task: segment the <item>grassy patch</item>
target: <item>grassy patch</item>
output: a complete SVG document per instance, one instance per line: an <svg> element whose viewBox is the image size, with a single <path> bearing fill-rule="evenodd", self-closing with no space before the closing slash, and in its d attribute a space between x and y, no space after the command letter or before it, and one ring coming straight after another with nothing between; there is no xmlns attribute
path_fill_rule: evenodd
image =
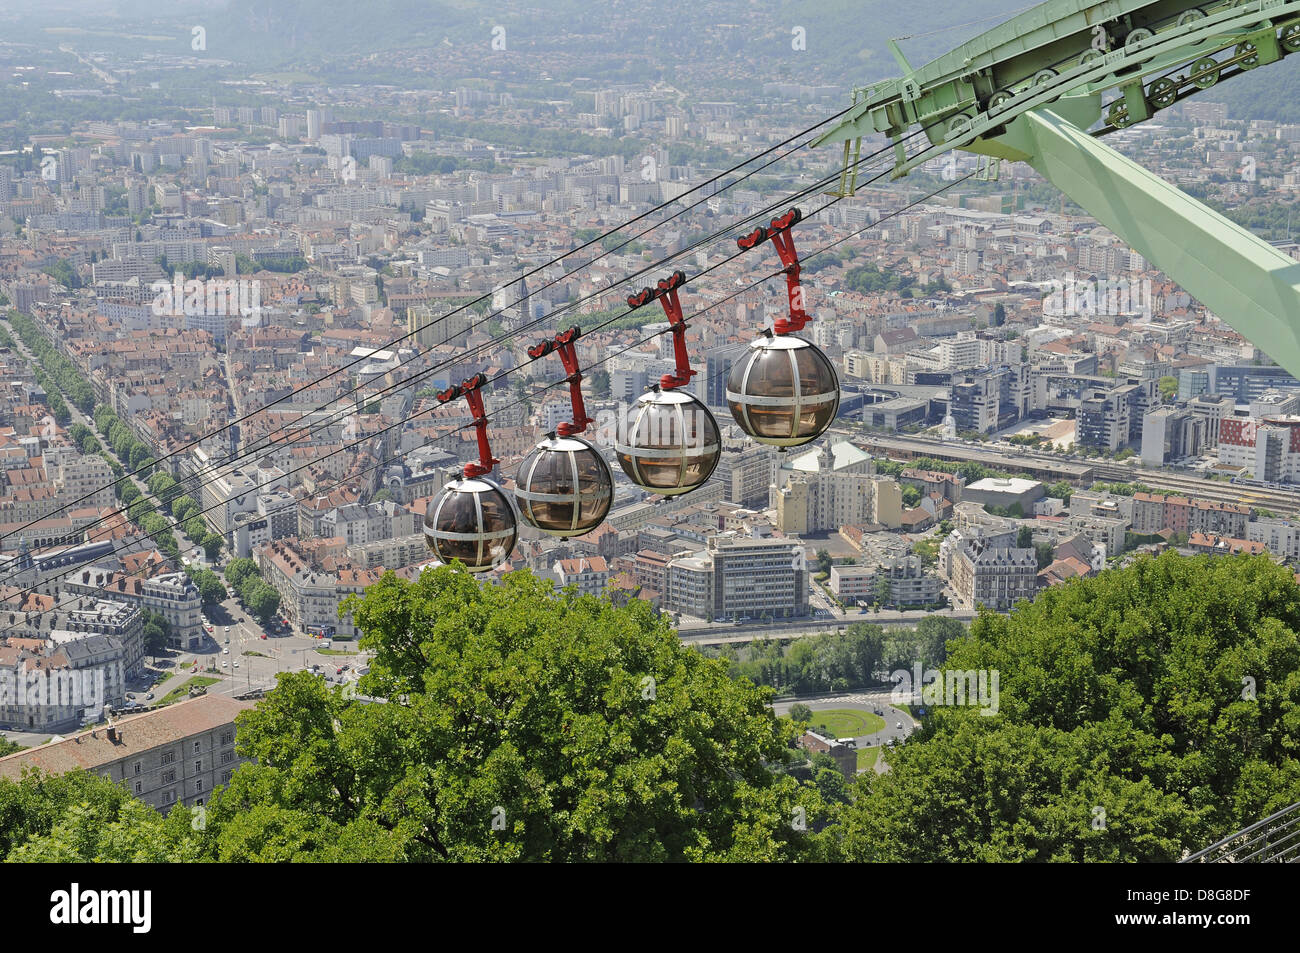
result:
<svg viewBox="0 0 1300 953"><path fill-rule="evenodd" d="M222 680L218 678L202 676L196 676L177 686L160 700L156 704L161 705L167 705L188 697L191 689L199 687L206 687Z"/></svg>
<svg viewBox="0 0 1300 953"><path fill-rule="evenodd" d="M335 649L317 649L318 654L337 656L354 656L358 654L356 651L341 650Z"/></svg>
<svg viewBox="0 0 1300 953"><path fill-rule="evenodd" d="M269 658L270 656L264 653L252 650L246 650L241 654L244 656L251 656L256 657Z"/></svg>
<svg viewBox="0 0 1300 953"><path fill-rule="evenodd" d="M879 757L881 748L877 747L870 747L857 750L857 769L860 771L868 771L873 769Z"/></svg>
<svg viewBox="0 0 1300 953"><path fill-rule="evenodd" d="M811 730L821 733L823 727L833 738L848 737L857 737L872 734L885 728L886 724L885 719L870 712L853 709L830 709L814 711L810 724Z"/></svg>

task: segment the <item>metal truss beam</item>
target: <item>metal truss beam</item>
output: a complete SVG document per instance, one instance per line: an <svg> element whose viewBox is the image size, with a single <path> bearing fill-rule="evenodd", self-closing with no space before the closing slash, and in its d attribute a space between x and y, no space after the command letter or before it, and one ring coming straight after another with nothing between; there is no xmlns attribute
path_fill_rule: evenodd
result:
<svg viewBox="0 0 1300 953"><path fill-rule="evenodd" d="M1300 377L1300 263L1121 154L1053 110L1041 110L1019 116L999 139L1004 158L1023 160L1213 312L1263 350L1294 376ZM1086 102L1061 101L1065 110L1086 119L1098 101L1093 97L1079 97Z"/></svg>

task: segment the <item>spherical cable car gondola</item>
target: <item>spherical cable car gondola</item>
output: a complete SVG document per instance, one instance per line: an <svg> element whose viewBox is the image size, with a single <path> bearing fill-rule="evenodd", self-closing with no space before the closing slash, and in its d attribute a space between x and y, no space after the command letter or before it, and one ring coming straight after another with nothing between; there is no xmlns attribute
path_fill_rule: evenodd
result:
<svg viewBox="0 0 1300 953"><path fill-rule="evenodd" d="M788 318L777 319L772 330L751 344L749 353L731 367L725 397L736 423L755 440L783 449L808 443L822 435L836 418L840 402L839 381L833 366L818 347L791 332L802 330L810 318L803 307L803 292L800 282L800 266L791 231L794 224L801 220L801 211L795 207L783 216L736 241L741 250L750 250L769 238L777 249L786 276L790 312Z"/></svg>
<svg viewBox="0 0 1300 953"><path fill-rule="evenodd" d="M646 288L627 299L630 307L636 309L654 300L660 301L669 319L674 347L675 371L662 376L658 385L635 401L624 419L616 445L616 454L621 467L635 484L658 495L671 496L687 493L706 483L716 468L721 456L721 435L716 421L706 405L690 394L680 390L697 372L690 368L685 342L686 325L676 290L687 280L682 272L677 271L653 288Z"/></svg>
<svg viewBox="0 0 1300 953"><path fill-rule="evenodd" d="M513 550L518 535L517 518L509 495L488 476L499 461L492 457L487 435L487 423L481 388L486 381L481 373L461 384L439 394L437 399L444 403L460 396L465 397L473 413L479 448L479 461L465 464L462 479L448 482L428 507L424 524L426 544L433 555L445 564L459 559L472 573L494 570L507 560Z"/></svg>
<svg viewBox="0 0 1300 953"><path fill-rule="evenodd" d="M573 421L560 425L526 457L517 472L515 493L521 514L528 523L548 534L561 537L579 536L596 529L608 514L613 499L613 476L603 456L595 446L579 436L592 421L586 416L580 385L582 378L577 361L575 343L581 332L576 326L528 350L529 356L535 359L557 350L568 374Z"/></svg>
<svg viewBox="0 0 1300 953"><path fill-rule="evenodd" d="M802 338L792 335L778 336L769 332L750 344L749 353L733 364L728 377L726 398L733 417L745 432L761 442L784 448L805 444L823 434L838 414L840 394L836 372L821 350Z"/></svg>

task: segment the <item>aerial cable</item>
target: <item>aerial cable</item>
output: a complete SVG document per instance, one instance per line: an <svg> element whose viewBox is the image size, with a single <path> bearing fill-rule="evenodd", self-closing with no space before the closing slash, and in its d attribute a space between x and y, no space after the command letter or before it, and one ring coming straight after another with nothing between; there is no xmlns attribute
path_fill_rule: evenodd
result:
<svg viewBox="0 0 1300 953"><path fill-rule="evenodd" d="M586 297L562 306L532 321L527 325L485 343L478 345L468 353L459 355L416 373L371 395L371 400L389 392L401 389L420 379L429 376L443 368L467 361L488 349L499 346L520 335L531 326L541 323L553 316L567 312L587 301L606 293L612 288L631 280L649 271L655 270L665 263L689 253L698 248L717 240L728 229L721 229L716 232L697 240L683 249L655 263L650 264L629 275L618 280L614 285ZM283 424L276 430L259 437L263 444L242 449L238 454L217 464L218 468L229 468L222 472L208 472L196 483L199 489L227 476L239 467L241 463L283 445L295 443L313 433L330 426L355 412L345 409L333 412L333 416L325 420L315 420L299 425L299 421L306 419L306 414L292 424ZM817 191L822 185L838 176L837 172L771 205L767 209L742 217L741 221L761 216L772 209L791 201L797 200L801 195ZM46 519L60 511L65 510L90 497L106 487L102 487L75 501L62 505L52 512L44 515L39 519ZM133 475L142 472L142 468L115 480L106 486L114 486ZM865 163L885 153L889 149L883 149L874 155L864 157L855 164ZM183 447L164 456L155 462L153 466L185 449ZM109 514L107 518L128 511L129 504ZM273 439L276 433L297 434L290 439L280 438ZM40 520L34 520L13 532L19 532ZM0 571L17 560L11 558L8 563L0 566ZM144 494L143 498L159 499L154 494ZM365 385L358 385L346 393L353 393ZM239 419L247 420L251 414ZM411 358L401 363L407 363L415 358ZM290 394L275 401L286 399ZM333 400L348 396L345 394ZM161 499L159 503L165 505ZM303 387L313 386L309 384Z"/></svg>
<svg viewBox="0 0 1300 953"><path fill-rule="evenodd" d="M314 387L336 375L366 360L368 356L347 363L312 381L302 385L266 404L217 429L164 454L148 465L152 468L238 425L305 390ZM718 193L714 192L676 210L668 217L629 237L610 249L602 249L601 254L538 287L533 293L543 290L577 273L610 254L704 203ZM660 204L608 231L536 267L522 275L520 279L525 279L592 245L618 233L628 226L637 222L679 200L681 196ZM686 191L682 195L688 195L742 168L756 159L763 157L806 135L820 126L841 116L848 110L845 109L706 180ZM421 328L395 339L377 350L387 350L416 334L490 298L493 293L489 292L448 312ZM231 458L221 461L220 466L238 467L236 461L255 456L279 441L272 441L271 436L290 425L285 424L258 438L265 441L260 447L244 448ZM723 186L719 192L732 188L758 172L798 151L804 144L800 145L745 173L737 180ZM482 349L507 341L552 315L548 314L504 335L497 341L490 341L478 347ZM67 510L91 498L105 487L100 487L76 499L61 505L51 513L43 515L40 520ZM328 404L344 398L362 388L365 384L359 384L308 412L303 417L324 409ZM145 467L140 467L114 479L107 487L113 487L144 472ZM467 330L471 331L500 314L499 310L490 313L471 325ZM13 532L21 532L35 524L40 519L30 521ZM861 161L868 161L884 153L888 149L882 149L873 156L864 157ZM396 365L399 367L423 355L417 354ZM577 305L579 301L557 310L562 311ZM646 270L653 269L657 265L650 265ZM689 248L675 254L684 254ZM351 412L345 410L343 417ZM512 303L517 305L522 298ZM921 129L911 136L920 134ZM217 479L219 474L210 478Z"/></svg>
<svg viewBox="0 0 1300 953"><path fill-rule="evenodd" d="M846 108L714 175L673 198L659 204L607 231L527 271L515 280L525 280L575 254L619 233L625 228L667 208L684 197L700 190L741 169L752 162L806 136L821 126L843 116L851 107ZM171 451L154 461L152 467L227 431L256 415L369 359L367 354L343 365L230 422ZM615 246L614 250L624 247L655 228L696 207L716 193L710 193L703 198L674 212L671 216ZM612 251L603 249L600 255L538 288L543 290L600 260ZM443 320L492 298L495 292L489 292L452 310L437 320ZM392 340L377 350L388 350L420 332L418 328ZM784 155L742 176L741 181L803 147L807 143L801 143ZM123 474L108 485L115 487L123 481L139 475L145 468L141 467ZM96 495L98 489L66 505L56 512L73 507ZM491 314L471 327L490 319ZM718 191L733 187L735 182ZM31 521L19 530L31 526Z"/></svg>
<svg viewBox="0 0 1300 953"><path fill-rule="evenodd" d="M825 252L854 237L877 226L883 222L891 219L951 188L973 177L977 173L971 172L884 216L852 232L822 246L805 258L810 259ZM82 567L74 566L37 584L20 590L8 597L12 600L17 600L19 606L26 595L37 592L40 588L78 571L82 571ZM752 289L768 279L784 273L784 269L758 279L747 286L708 305L698 313L704 313ZM357 473L335 483L332 488L341 486L360 475L400 459L405 454L399 454L365 468ZM403 425L409 421L399 421L374 434L331 451L327 456L350 449L376 436ZM481 380L475 385L475 390L507 376L518 368L501 371L489 379ZM81 597L77 597L58 604L50 609L41 610L35 613L36 617L55 611L62 606L77 602ZM146 540L175 527L178 523L174 522L165 527L143 535ZM471 426L478 427L480 420L486 421L489 415L482 414L470 425L454 429L451 433L459 432ZM655 332L639 342L629 347L635 347L671 330L671 328ZM816 215L841 200L840 196L814 210L811 214ZM628 349L627 348L607 356L592 366L598 366ZM539 393L565 383L566 379L540 388ZM226 502L225 500L199 511L198 516ZM312 461L288 472L294 473L320 461ZM143 572L146 566L122 575L128 577ZM20 627L16 624L0 630L0 634ZM506 407L512 406L531 398L523 397ZM29 612L23 614L19 609L15 609L13 614L33 615ZM416 416L429 411L420 411ZM484 463L480 459L480 467Z"/></svg>

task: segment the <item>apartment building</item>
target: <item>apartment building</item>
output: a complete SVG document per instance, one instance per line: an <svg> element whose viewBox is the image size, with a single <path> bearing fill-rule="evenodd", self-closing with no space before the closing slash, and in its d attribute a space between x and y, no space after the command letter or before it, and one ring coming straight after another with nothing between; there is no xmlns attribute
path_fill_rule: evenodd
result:
<svg viewBox="0 0 1300 953"><path fill-rule="evenodd" d="M236 513L256 513L259 486L253 476L241 470L233 470L219 475L203 474L204 481L201 486L201 501L205 518L215 532L224 537L232 533L236 526Z"/></svg>
<svg viewBox="0 0 1300 953"><path fill-rule="evenodd" d="M382 567L392 569L408 566L426 560L429 556L425 535L422 531L415 534L388 539L379 539L367 543L350 545L347 549L348 556L354 564L365 569L374 569Z"/></svg>
<svg viewBox="0 0 1300 953"><path fill-rule="evenodd" d="M1153 380L1138 380L1112 387L1107 390L1091 389L1079 404L1077 432L1079 442L1084 445L1103 447L1112 451L1142 438L1145 414L1158 403L1157 382Z"/></svg>
<svg viewBox="0 0 1300 953"><path fill-rule="evenodd" d="M682 554L669 561L666 575L667 583L663 604L666 609L703 618L786 618L806 615L808 611L808 572L803 547L799 542L786 539L766 539L720 534L711 538L703 551Z"/></svg>
<svg viewBox="0 0 1300 953"><path fill-rule="evenodd" d="M554 565L553 571L561 588L575 587L580 595L599 595L605 590L610 578L609 566L605 558L598 556L558 560Z"/></svg>
<svg viewBox="0 0 1300 953"><path fill-rule="evenodd" d="M1135 533L1150 534L1166 529L1176 533L1200 533L1246 539L1246 529L1251 510L1247 506L1192 499L1180 496L1139 492L1133 495L1132 525Z"/></svg>
<svg viewBox="0 0 1300 953"><path fill-rule="evenodd" d="M228 783L238 766L248 760L235 754L235 717L253 704L210 693L141 714L114 719L108 727L98 727L0 758L0 776L19 781L24 770L34 768L52 775L83 769L124 785L133 796L164 812L177 803L192 807L205 803L216 786Z"/></svg>
<svg viewBox="0 0 1300 953"><path fill-rule="evenodd" d="M929 605L939 602L942 586L941 581L935 573L924 569L919 557L911 555L889 558L876 565L831 566L829 589L846 605L868 604L878 601L883 595L885 604L892 606L906 606Z"/></svg>
<svg viewBox="0 0 1300 953"><path fill-rule="evenodd" d="M742 505L766 505L772 476L771 459L774 451L767 447L748 445L733 451L725 449L712 479L723 483L723 499Z"/></svg>
<svg viewBox="0 0 1300 953"><path fill-rule="evenodd" d="M777 511L777 527L783 534L802 535L837 529L841 526L876 523L892 528L902 526L902 488L890 478L875 474L874 462L868 453L845 440L801 455L781 465L774 464L772 504Z"/></svg>
<svg viewBox="0 0 1300 953"><path fill-rule="evenodd" d="M1006 611L1023 599L1033 599L1037 589L1037 561L1034 549L990 545L981 540L962 540L952 553L950 583L959 606L968 609L984 606L995 611Z"/></svg>
<svg viewBox="0 0 1300 953"><path fill-rule="evenodd" d="M314 568L305 555L294 547L291 540L272 542L261 549L256 556L262 579L275 588L281 597L280 610L289 621L310 634L333 635L337 629L339 600L336 574Z"/></svg>
<svg viewBox="0 0 1300 953"><path fill-rule="evenodd" d="M77 728L88 715L100 714L106 705L120 704L124 698L125 684L122 643L112 636L55 630L48 639L11 638L0 642L0 726L19 730L58 732Z"/></svg>
<svg viewBox="0 0 1300 953"><path fill-rule="evenodd" d="M1290 560L1300 560L1300 524L1290 520L1274 518L1266 518L1246 523L1246 537L1248 541L1262 543L1272 553Z"/></svg>
<svg viewBox="0 0 1300 953"><path fill-rule="evenodd" d="M112 636L121 643L123 652L122 662L126 676L131 676L142 670L145 653L143 633L143 614L141 606L107 599L83 598L69 609L63 623L63 628L69 632Z"/></svg>
<svg viewBox="0 0 1300 953"><path fill-rule="evenodd" d="M196 585L185 573L167 573L143 579L99 566L91 566L65 577L61 585L71 594L122 602L161 614L171 626L169 640L172 647L193 650L199 648L204 637L201 618L202 599Z"/></svg>

